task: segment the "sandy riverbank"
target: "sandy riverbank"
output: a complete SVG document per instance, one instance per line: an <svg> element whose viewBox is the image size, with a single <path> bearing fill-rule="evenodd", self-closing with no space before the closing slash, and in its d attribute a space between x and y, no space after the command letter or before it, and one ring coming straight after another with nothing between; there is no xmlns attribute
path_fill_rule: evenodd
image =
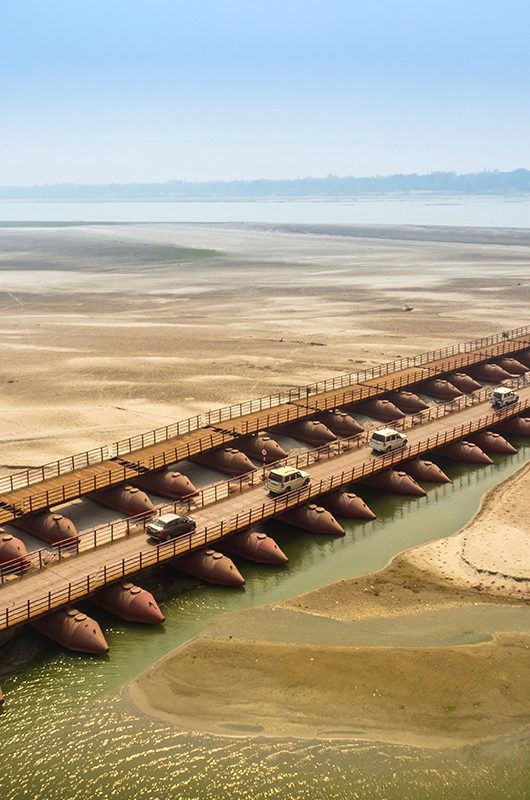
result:
<svg viewBox="0 0 530 800"><path fill-rule="evenodd" d="M327 586L284 603L284 607L301 608L305 611L347 621L361 617L398 614L404 610L424 612L436 607L456 606L463 602L530 602L530 508L528 504L530 493L530 463L513 476L486 493L474 518L456 535L419 547L400 555L382 572Z"/></svg>
<svg viewBox="0 0 530 800"><path fill-rule="evenodd" d="M141 711L182 728L227 735L252 735L381 740L429 746L454 745L525 731L530 725L530 651L528 527L530 512L525 502L530 486L529 464L514 477L487 494L475 519L457 535L402 554L381 572L334 584L273 606L226 615L214 621L204 633L157 664L129 687L130 696Z"/></svg>
<svg viewBox="0 0 530 800"><path fill-rule="evenodd" d="M1 470L36 465L173 422L213 407L241 401L463 340L528 323L530 237L498 230L433 228L348 226L292 228L236 225L120 224L44 227L0 227L0 364L2 443Z"/></svg>

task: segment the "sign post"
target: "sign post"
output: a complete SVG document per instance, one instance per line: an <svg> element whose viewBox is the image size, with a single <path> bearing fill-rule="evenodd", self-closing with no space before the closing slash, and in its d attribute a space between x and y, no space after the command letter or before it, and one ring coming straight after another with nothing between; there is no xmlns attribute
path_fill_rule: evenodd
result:
<svg viewBox="0 0 530 800"><path fill-rule="evenodd" d="M263 462L262 476L263 482L265 479L265 467L266 463L267 451L264 447L261 451Z"/></svg>

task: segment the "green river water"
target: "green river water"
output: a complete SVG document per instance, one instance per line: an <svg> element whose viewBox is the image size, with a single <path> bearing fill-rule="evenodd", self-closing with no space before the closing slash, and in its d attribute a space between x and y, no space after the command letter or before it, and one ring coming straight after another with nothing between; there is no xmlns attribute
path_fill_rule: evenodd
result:
<svg viewBox="0 0 530 800"><path fill-rule="evenodd" d="M166 616L166 624L156 629L119 623L99 611L93 614L100 620L110 646L110 655L99 659L68 653L27 633L27 644L38 648L34 660L1 680L7 701L0 715L1 768L0 773L0 800L87 800L91 798L134 800L253 798L279 798L283 800L309 798L401 800L408 798L461 800L469 798L519 800L530 797L530 746L528 740L499 740L466 748L437 750L344 741L334 742L211 737L184 733L139 715L119 694L119 687L202 630L217 613L283 599L338 580L380 569L399 551L454 533L474 515L484 492L519 469L530 457L530 445L518 440L516 456L498 457L490 468L475 468L443 463L455 483L430 488L426 497L419 500L380 494L363 488L361 492L379 516L371 523L346 522L347 534L341 539L318 537L271 523L269 530L291 559L285 569L242 564L247 583L243 590L230 590L198 584L163 568L138 582L154 591ZM454 611L420 630L400 630L402 643L459 643L484 639L494 630L530 630L530 615L520 608L490 606L473 619ZM379 623L361 627L359 634L367 643L381 643L389 633ZM215 675L211 681L223 681L223 675Z"/></svg>

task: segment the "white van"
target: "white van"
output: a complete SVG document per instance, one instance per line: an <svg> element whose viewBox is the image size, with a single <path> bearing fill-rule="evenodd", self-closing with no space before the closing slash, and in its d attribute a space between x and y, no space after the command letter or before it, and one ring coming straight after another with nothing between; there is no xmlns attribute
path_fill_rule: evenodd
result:
<svg viewBox="0 0 530 800"><path fill-rule="evenodd" d="M369 442L369 443L374 454L384 454L403 447L407 445L407 437L403 434L391 428L382 428L373 433Z"/></svg>
<svg viewBox="0 0 530 800"><path fill-rule="evenodd" d="M293 491L310 484L310 477L308 473L302 470L289 466L285 466L272 469L269 473L265 485L271 494L281 494Z"/></svg>
<svg viewBox="0 0 530 800"><path fill-rule="evenodd" d="M493 409L501 409L514 404L519 400L519 395L510 388L502 386L498 386L493 389L491 397Z"/></svg>

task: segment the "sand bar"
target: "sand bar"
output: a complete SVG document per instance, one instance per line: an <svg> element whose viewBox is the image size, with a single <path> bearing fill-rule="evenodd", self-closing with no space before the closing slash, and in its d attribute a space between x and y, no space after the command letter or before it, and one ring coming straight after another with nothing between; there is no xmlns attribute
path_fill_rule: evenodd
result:
<svg viewBox="0 0 530 800"><path fill-rule="evenodd" d="M400 555L385 570L322 588L277 605L256 609L254 639L251 624L253 609L226 615L211 624L205 632L157 664L129 686L129 695L143 712L183 728L223 735L363 739L431 746L457 745L524 731L530 727L530 655L529 580L521 576L530 564L523 562L530 513L522 500L530 488L530 465L487 494L475 519L459 534ZM475 644L438 644L459 629L491 614L492 631ZM521 548L517 547L512 520L507 534L502 525L516 508ZM431 625L431 641L420 647L410 645L413 635L427 637ZM376 628L385 632L385 644L373 646ZM476 561L472 567L466 562L464 553L472 552ZM436 627L441 618L449 625L447 634ZM368 623L360 634L353 629L361 620ZM492 567L502 567L502 575L489 574ZM488 582L483 581L483 569L488 570ZM367 644L353 642L364 635Z"/></svg>

